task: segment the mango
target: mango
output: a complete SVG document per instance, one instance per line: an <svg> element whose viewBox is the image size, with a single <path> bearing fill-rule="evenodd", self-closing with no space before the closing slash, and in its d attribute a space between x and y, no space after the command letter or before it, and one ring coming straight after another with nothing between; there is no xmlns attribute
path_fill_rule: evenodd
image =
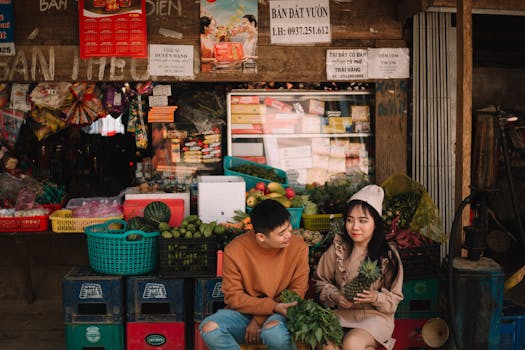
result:
<svg viewBox="0 0 525 350"><path fill-rule="evenodd" d="M280 183L276 182L271 182L267 184L267 189L269 193L279 193L283 195L285 195L285 190L283 186Z"/></svg>

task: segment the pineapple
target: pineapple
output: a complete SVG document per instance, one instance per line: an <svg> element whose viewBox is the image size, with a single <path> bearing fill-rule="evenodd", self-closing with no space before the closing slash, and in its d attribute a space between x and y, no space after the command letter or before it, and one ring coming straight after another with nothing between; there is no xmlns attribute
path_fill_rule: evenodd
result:
<svg viewBox="0 0 525 350"><path fill-rule="evenodd" d="M341 291L348 301L352 301L355 296L359 293L366 289L369 289L372 284L381 278L381 271L377 263L377 260L371 260L368 256L360 265L358 274L355 278L348 282L343 286Z"/></svg>

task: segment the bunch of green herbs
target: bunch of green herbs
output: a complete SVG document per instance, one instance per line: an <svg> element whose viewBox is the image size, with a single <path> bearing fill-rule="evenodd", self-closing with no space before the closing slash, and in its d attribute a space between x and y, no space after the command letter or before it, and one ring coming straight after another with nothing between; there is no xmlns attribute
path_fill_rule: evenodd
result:
<svg viewBox="0 0 525 350"><path fill-rule="evenodd" d="M287 327L291 334L294 341L307 344L312 350L317 348L318 345L327 345L329 342L337 345L341 345L343 335L343 331L337 318L333 311L329 308L320 305L311 299L303 299L295 292L288 290L283 290L280 296L280 300L285 303L297 301L297 306L289 308L287 314L288 319L287 323Z"/></svg>

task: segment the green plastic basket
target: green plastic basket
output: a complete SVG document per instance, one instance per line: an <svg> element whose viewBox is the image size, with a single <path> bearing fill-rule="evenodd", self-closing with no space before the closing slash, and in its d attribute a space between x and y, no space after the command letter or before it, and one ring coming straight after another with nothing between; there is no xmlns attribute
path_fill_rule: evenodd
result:
<svg viewBox="0 0 525 350"><path fill-rule="evenodd" d="M107 222L89 226L84 229L87 239L88 253L90 265L93 270L100 273L114 275L139 275L152 272L157 267L157 257L159 232L146 232L138 230L126 230L127 225L125 221L121 220L108 220ZM143 238L131 241L126 238L131 235L138 235Z"/></svg>

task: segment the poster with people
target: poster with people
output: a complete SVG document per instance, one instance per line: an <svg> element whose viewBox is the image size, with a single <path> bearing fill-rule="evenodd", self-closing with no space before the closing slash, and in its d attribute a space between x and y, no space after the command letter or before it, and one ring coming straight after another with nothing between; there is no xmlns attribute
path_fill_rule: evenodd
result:
<svg viewBox="0 0 525 350"><path fill-rule="evenodd" d="M257 67L258 11L258 0L200 0L200 22L201 72L228 72L257 73Z"/></svg>

